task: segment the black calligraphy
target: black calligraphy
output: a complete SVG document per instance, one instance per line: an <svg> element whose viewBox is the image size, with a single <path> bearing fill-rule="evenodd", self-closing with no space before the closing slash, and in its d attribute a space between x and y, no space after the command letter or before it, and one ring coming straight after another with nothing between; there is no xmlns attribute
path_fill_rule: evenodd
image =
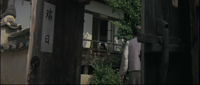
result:
<svg viewBox="0 0 200 85"><path fill-rule="evenodd" d="M48 10L47 10L46 14L46 18L48 18L48 20L52 20L53 16L52 15L53 11L50 9Z"/></svg>

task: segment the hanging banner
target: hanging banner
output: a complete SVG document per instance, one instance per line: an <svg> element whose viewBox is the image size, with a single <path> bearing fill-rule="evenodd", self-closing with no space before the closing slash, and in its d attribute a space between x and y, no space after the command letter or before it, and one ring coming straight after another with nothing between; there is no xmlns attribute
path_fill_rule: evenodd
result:
<svg viewBox="0 0 200 85"><path fill-rule="evenodd" d="M55 7L56 9L55 5L45 2L44 3L43 17L42 32L41 47L41 51L44 52L48 52L52 53L53 51L53 44L54 30L55 14Z"/></svg>

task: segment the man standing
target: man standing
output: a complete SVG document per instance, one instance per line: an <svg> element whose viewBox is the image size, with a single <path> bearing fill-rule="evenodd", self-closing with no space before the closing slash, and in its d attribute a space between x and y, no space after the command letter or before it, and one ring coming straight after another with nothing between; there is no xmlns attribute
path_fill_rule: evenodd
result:
<svg viewBox="0 0 200 85"><path fill-rule="evenodd" d="M129 80L129 84L140 84L141 82L140 80L141 76L140 72L141 68L141 64L140 57L139 58L141 47L141 42L140 44L137 40L137 35L139 32L141 28L141 26L138 26L133 29L134 37L134 38L126 42L126 44L124 48L124 52L123 52L121 64L119 72L120 75L122 75L122 80L124 84L126 79L125 74L126 76L128 69L129 71L129 76L130 74Z"/></svg>

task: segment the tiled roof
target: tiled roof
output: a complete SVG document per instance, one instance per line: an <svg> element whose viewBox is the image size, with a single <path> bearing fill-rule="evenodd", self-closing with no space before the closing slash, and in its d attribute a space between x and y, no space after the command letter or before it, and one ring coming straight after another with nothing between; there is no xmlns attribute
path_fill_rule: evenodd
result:
<svg viewBox="0 0 200 85"><path fill-rule="evenodd" d="M22 30L21 31L22 27L20 24L16 23L15 24L16 12L15 6L11 4L12 5L9 5L5 12L5 13L2 14L0 18L1 18L0 27L1 25L1 30L7 30L2 33L6 35L2 35L1 37L5 37L0 39L4 41L6 41L1 44L1 52L13 52L23 50L28 48L29 44L30 28L29 28ZM21 32L18 32L19 31Z"/></svg>
<svg viewBox="0 0 200 85"><path fill-rule="evenodd" d="M8 43L2 45L1 48L1 52L13 52L22 50L27 49L28 49L29 43L29 41L24 41L22 42Z"/></svg>
<svg viewBox="0 0 200 85"><path fill-rule="evenodd" d="M8 43L6 43L2 45L1 46L1 52L13 52L22 50L27 49L28 49L29 43L29 39L30 31L29 30L31 29L28 28L26 29L25 29L19 32L13 33L8 39Z"/></svg>

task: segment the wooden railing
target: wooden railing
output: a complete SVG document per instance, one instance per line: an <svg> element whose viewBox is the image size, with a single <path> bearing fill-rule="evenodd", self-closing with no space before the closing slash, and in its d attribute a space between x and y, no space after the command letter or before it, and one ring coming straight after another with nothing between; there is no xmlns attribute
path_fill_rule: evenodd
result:
<svg viewBox="0 0 200 85"><path fill-rule="evenodd" d="M110 52L116 51L115 50L115 48L113 47L118 46L123 46L119 44L109 43L111 42L106 42L95 40L83 39L83 41L90 41L91 44L90 45L89 49L91 50L95 50L99 48L99 45L97 45L97 48L93 48L93 44L94 42L99 43L103 43L107 45L106 48L107 46L107 51Z"/></svg>

